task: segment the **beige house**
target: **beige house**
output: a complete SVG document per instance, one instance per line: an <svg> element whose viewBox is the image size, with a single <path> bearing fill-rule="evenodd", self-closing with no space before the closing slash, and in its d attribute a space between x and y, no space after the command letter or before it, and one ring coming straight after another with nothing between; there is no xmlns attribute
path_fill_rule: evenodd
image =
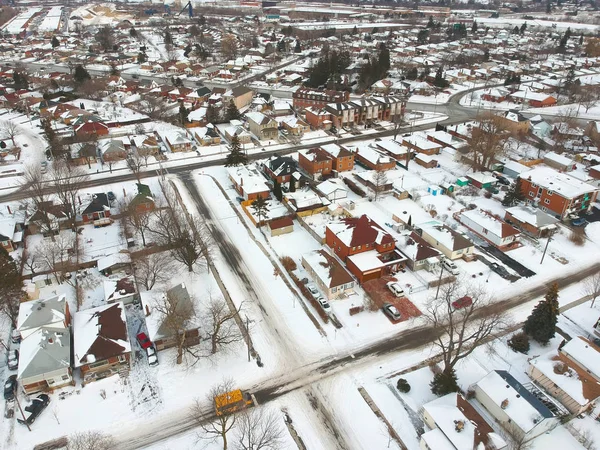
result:
<svg viewBox="0 0 600 450"><path fill-rule="evenodd" d="M276 139L278 135L278 124L274 119L270 118L259 112L251 112L246 114L249 130L260 140Z"/></svg>
<svg viewBox="0 0 600 450"><path fill-rule="evenodd" d="M437 221L432 221L418 226L422 231L422 238L433 247L443 253L446 258L453 260L461 258L464 256L473 254L474 249L474 245L471 241L461 234L453 230L447 226Z"/></svg>
<svg viewBox="0 0 600 450"><path fill-rule="evenodd" d="M302 265L315 281L320 290L323 291L328 299L334 299L344 294L353 292L355 283L354 279L350 273L330 254L323 250L316 250L302 255Z"/></svg>
<svg viewBox="0 0 600 450"><path fill-rule="evenodd" d="M600 373L598 369L600 365L600 348L585 338L578 336L570 341L557 351L552 351L531 360L528 371L529 376L548 393L559 401L571 414L578 415L592 408L595 401L600 395Z"/></svg>
<svg viewBox="0 0 600 450"><path fill-rule="evenodd" d="M230 101L233 101L238 110L243 108L251 103L254 96L254 92L249 88L245 86L239 86L228 91L223 94L223 103L225 106L229 105Z"/></svg>

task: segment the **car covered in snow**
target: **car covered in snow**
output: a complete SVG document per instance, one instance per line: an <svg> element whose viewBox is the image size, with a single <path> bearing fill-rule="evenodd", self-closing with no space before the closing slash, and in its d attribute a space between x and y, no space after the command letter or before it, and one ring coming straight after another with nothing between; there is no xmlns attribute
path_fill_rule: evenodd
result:
<svg viewBox="0 0 600 450"><path fill-rule="evenodd" d="M321 297L318 300L319 303L325 312L329 313L331 310L331 308L329 302L325 299Z"/></svg>
<svg viewBox="0 0 600 450"><path fill-rule="evenodd" d="M17 375L11 375L6 381L4 385L4 398L6 401L10 401L14 400L14 396L17 385Z"/></svg>
<svg viewBox="0 0 600 450"><path fill-rule="evenodd" d="M148 362L150 366L155 366L159 364L157 354L155 347L152 345L145 349L148 358Z"/></svg>
<svg viewBox="0 0 600 450"><path fill-rule="evenodd" d="M393 282L388 282L386 285L391 292L397 297L404 297L405 295L404 291L398 282L392 281Z"/></svg>
<svg viewBox="0 0 600 450"><path fill-rule="evenodd" d="M18 368L19 354L18 350L10 350L8 353L8 359L7 364L9 369L11 370L15 370Z"/></svg>

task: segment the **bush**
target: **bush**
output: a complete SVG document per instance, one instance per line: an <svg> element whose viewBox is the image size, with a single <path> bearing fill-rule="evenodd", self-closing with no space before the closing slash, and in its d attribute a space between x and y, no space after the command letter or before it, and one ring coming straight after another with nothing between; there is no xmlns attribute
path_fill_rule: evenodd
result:
<svg viewBox="0 0 600 450"><path fill-rule="evenodd" d="M280 261L287 272L295 271L297 268L297 266L295 262L291 257L288 256L284 256L280 258Z"/></svg>
<svg viewBox="0 0 600 450"><path fill-rule="evenodd" d="M508 345L513 351L522 353L527 354L530 349L529 337L526 333L521 331L521 332L514 334L508 341Z"/></svg>
<svg viewBox="0 0 600 450"><path fill-rule="evenodd" d="M411 389L411 387L407 380L403 378L399 378L397 382L397 388L400 392L404 393L408 393Z"/></svg>
<svg viewBox="0 0 600 450"><path fill-rule="evenodd" d="M453 392L458 392L459 390L456 373L452 368L451 370L447 371L443 371L439 373L435 374L430 386L432 393L439 396L443 396Z"/></svg>
<svg viewBox="0 0 600 450"><path fill-rule="evenodd" d="M585 239L584 230L581 228L573 228L571 233L569 237L569 240L577 246L583 246L585 243Z"/></svg>

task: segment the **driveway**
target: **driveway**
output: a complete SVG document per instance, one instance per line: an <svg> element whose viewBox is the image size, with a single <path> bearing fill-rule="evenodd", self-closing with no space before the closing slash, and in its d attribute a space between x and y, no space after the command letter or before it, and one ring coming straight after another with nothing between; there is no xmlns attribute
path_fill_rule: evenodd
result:
<svg viewBox="0 0 600 450"><path fill-rule="evenodd" d="M483 245L481 249L499 260L504 264L516 272L521 276L527 278L536 275L536 273L526 267L506 254L506 253L499 250L495 247L491 245Z"/></svg>

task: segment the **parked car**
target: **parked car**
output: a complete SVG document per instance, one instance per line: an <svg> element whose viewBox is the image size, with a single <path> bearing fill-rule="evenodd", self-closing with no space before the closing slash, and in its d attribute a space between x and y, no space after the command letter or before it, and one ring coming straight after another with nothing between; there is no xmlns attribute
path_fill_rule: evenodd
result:
<svg viewBox="0 0 600 450"><path fill-rule="evenodd" d="M327 300L321 297L318 300L319 303L325 312L329 313L331 310L330 304L329 304Z"/></svg>
<svg viewBox="0 0 600 450"><path fill-rule="evenodd" d="M495 262L494 262L490 264L490 268L499 275L504 278L509 278L510 274L503 266Z"/></svg>
<svg viewBox="0 0 600 450"><path fill-rule="evenodd" d="M406 295L405 294L402 288L398 282L391 281L393 282L388 282L386 285L391 292L397 297L403 297Z"/></svg>
<svg viewBox="0 0 600 450"><path fill-rule="evenodd" d="M309 292L314 299L318 301L322 298L322 296L319 291L318 291L314 285L307 285L307 288Z"/></svg>
<svg viewBox="0 0 600 450"><path fill-rule="evenodd" d="M146 353L148 358L148 362L150 366L154 366L159 364L157 354L155 347L152 344L151 346L146 348Z"/></svg>
<svg viewBox="0 0 600 450"><path fill-rule="evenodd" d="M18 368L19 354L18 350L12 350L8 352L8 368L11 370L15 370Z"/></svg>
<svg viewBox="0 0 600 450"><path fill-rule="evenodd" d="M51 400L47 394L41 394L32 400L32 403L24 408L25 419L19 417L17 420L20 423L24 425L26 424L30 425L34 423L36 419L47 406Z"/></svg>
<svg viewBox="0 0 600 450"><path fill-rule="evenodd" d="M459 270L455 263L452 261L448 259L444 258L441 262L443 268L449 272L454 275L458 275L459 274Z"/></svg>
<svg viewBox="0 0 600 450"><path fill-rule="evenodd" d="M11 342L17 344L21 342L21 337L20 333L17 329L13 329L11 333Z"/></svg>
<svg viewBox="0 0 600 450"><path fill-rule="evenodd" d="M146 349L151 346L152 346L152 343L148 337L144 332L140 332L142 333L137 334L136 339L137 337L138 342L142 349Z"/></svg>
<svg viewBox="0 0 600 450"><path fill-rule="evenodd" d="M453 302L452 303L452 307L457 310L471 306L473 302L472 298L468 296L465 296L460 298Z"/></svg>
<svg viewBox="0 0 600 450"><path fill-rule="evenodd" d="M572 226L577 227L585 227L589 222L584 218L578 217L580 218L575 219L571 221Z"/></svg>
<svg viewBox="0 0 600 450"><path fill-rule="evenodd" d="M505 177L504 176L500 176L498 177L497 178L498 182L503 185L508 186L511 184L509 180Z"/></svg>
<svg viewBox="0 0 600 450"><path fill-rule="evenodd" d="M401 319L401 315L397 308L393 305L389 303L384 303L382 310L383 310L384 314L388 316L391 320L397 321Z"/></svg>
<svg viewBox="0 0 600 450"><path fill-rule="evenodd" d="M107 193L107 197L109 201L113 202L116 198L115 194L111 191L108 191Z"/></svg>
<svg viewBox="0 0 600 450"><path fill-rule="evenodd" d="M14 395L17 385L17 375L11 375L6 381L4 385L4 399L7 401L11 401L14 399Z"/></svg>

